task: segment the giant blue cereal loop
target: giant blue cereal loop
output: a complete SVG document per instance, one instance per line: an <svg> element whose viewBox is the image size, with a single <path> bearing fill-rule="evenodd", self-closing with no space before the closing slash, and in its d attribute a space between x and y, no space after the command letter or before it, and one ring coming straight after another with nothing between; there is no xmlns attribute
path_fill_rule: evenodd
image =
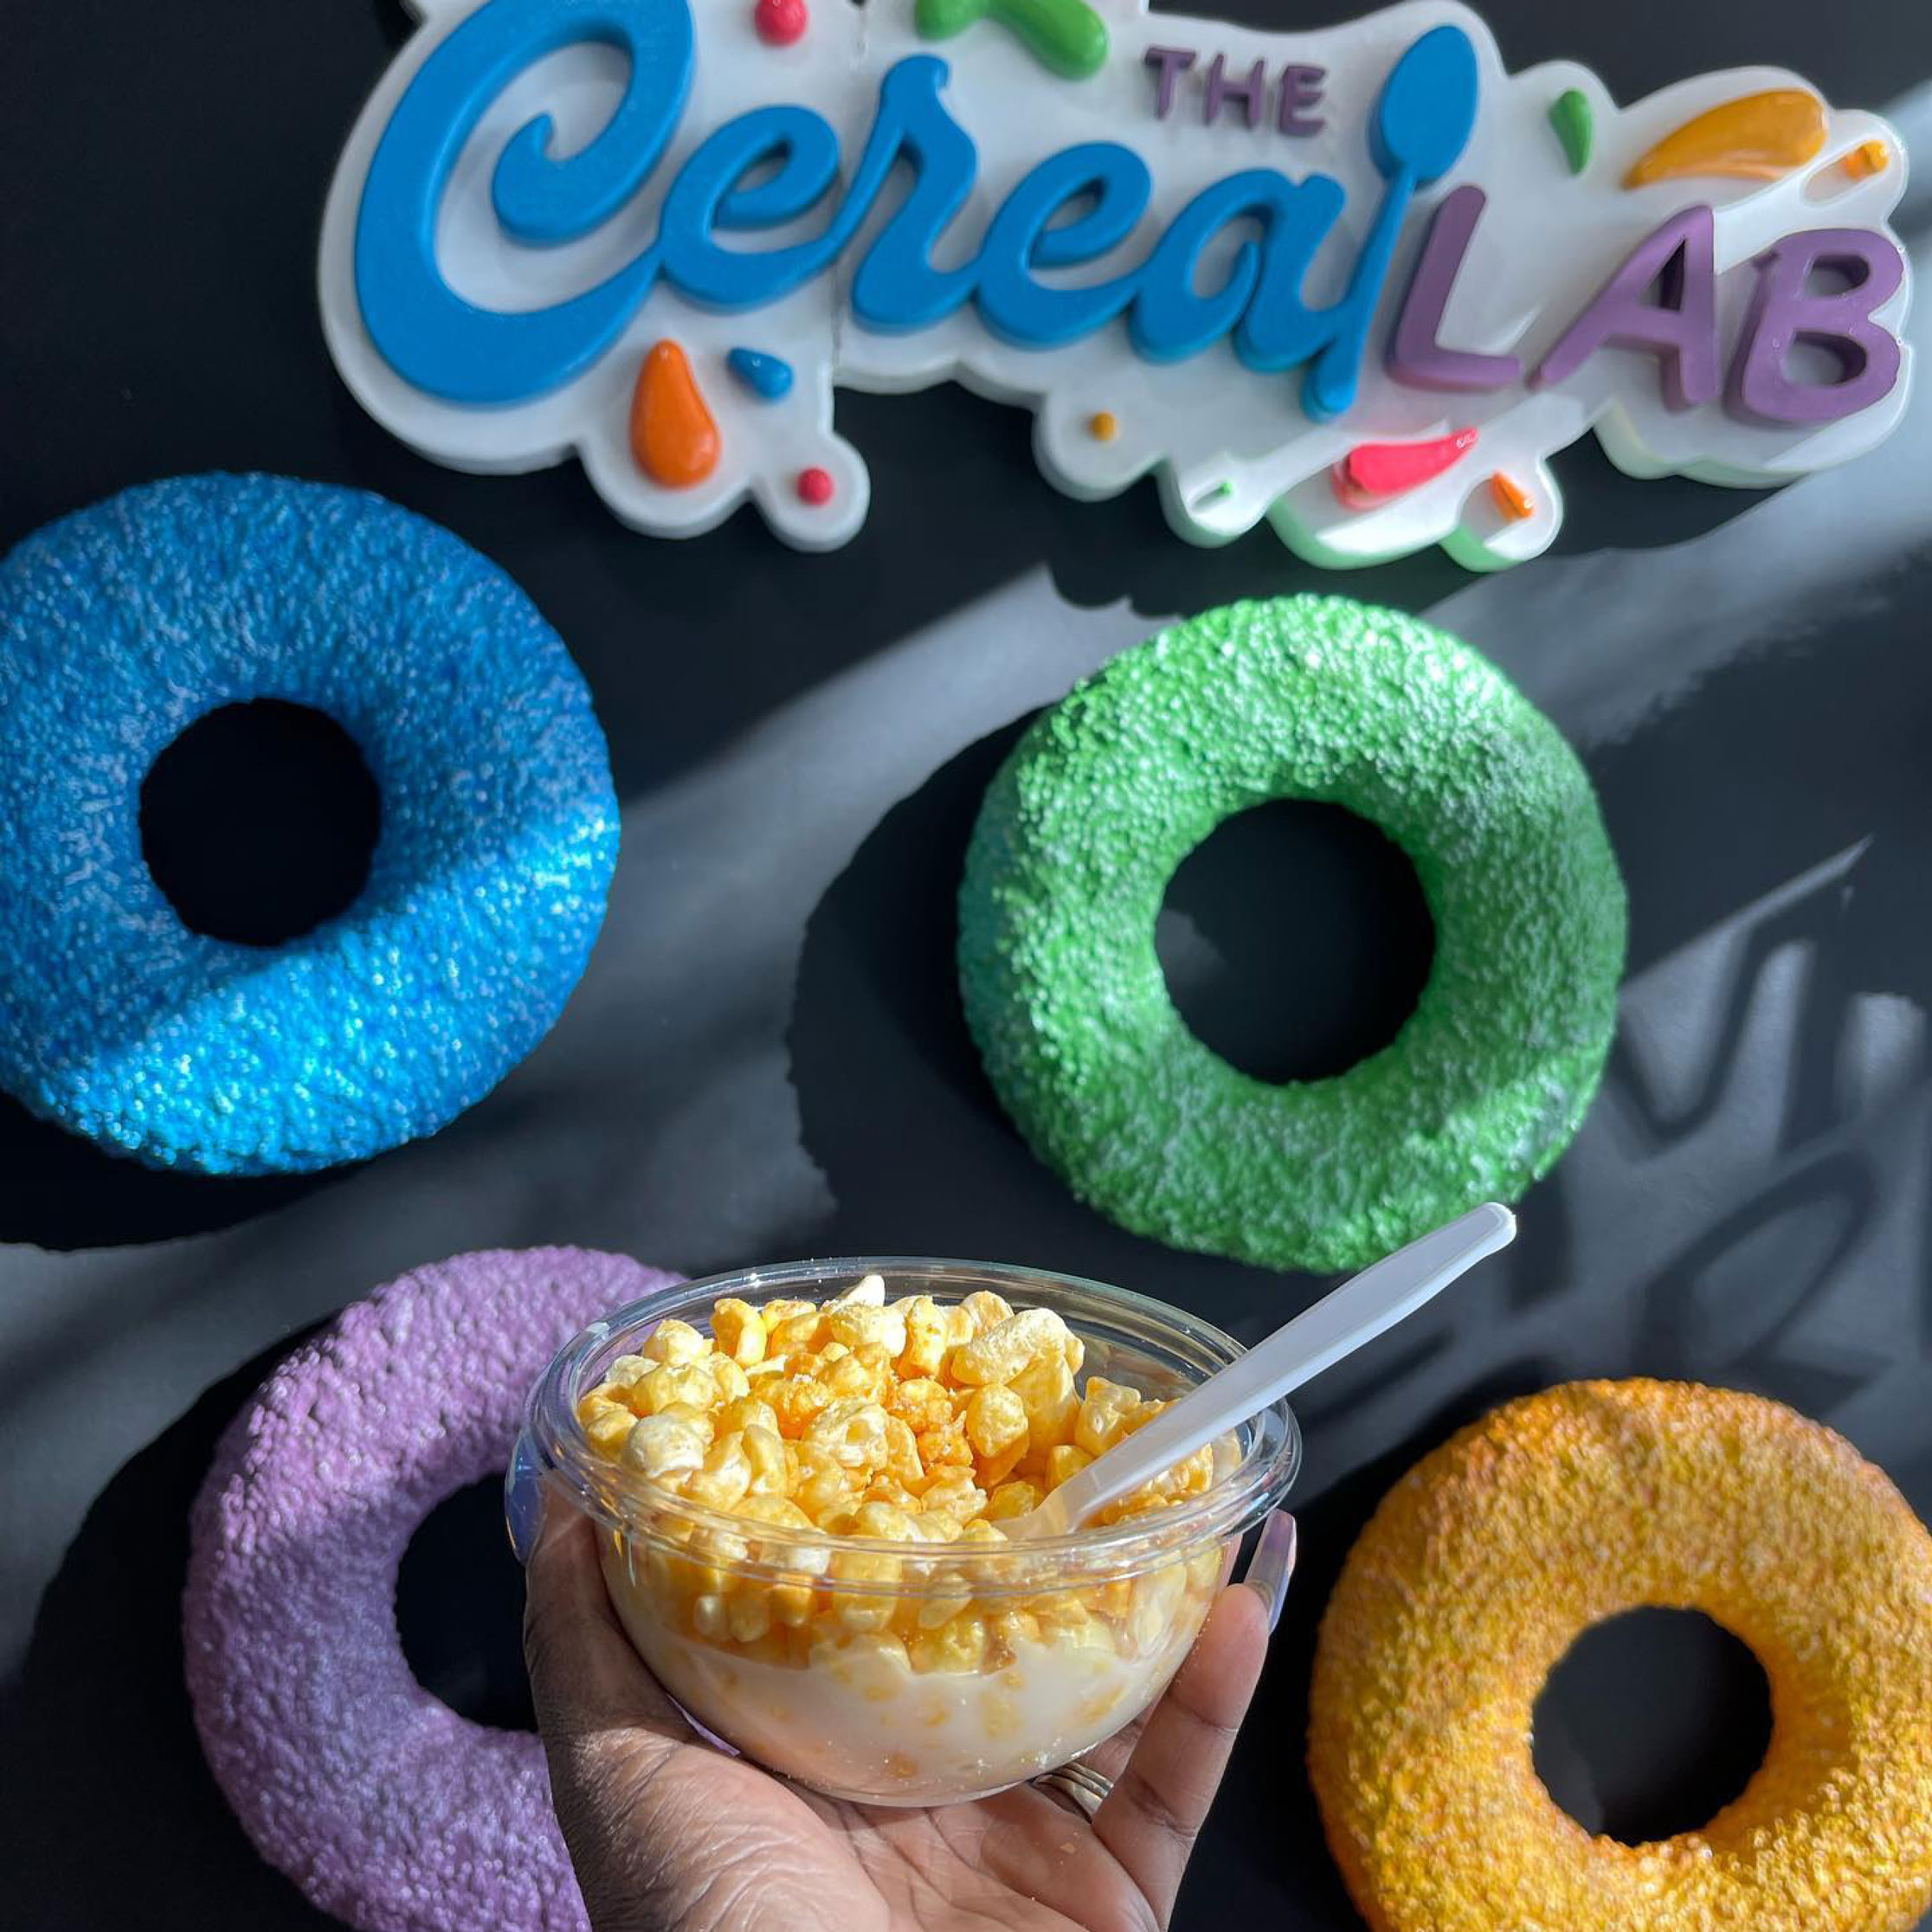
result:
<svg viewBox="0 0 1932 1932"><path fill-rule="evenodd" d="M436 1130L492 1089L549 1032L582 974L602 918L620 834L606 744L584 685L561 641L507 576L447 531L373 495L284 479L207 475L140 486L44 528L0 564L0 1083L36 1112L146 1163L222 1175L312 1170L363 1157ZM139 787L161 750L208 712L262 698L322 711L355 739L382 794L382 827L364 891L347 913L272 951L206 937L187 929L147 872L138 828Z"/></svg>

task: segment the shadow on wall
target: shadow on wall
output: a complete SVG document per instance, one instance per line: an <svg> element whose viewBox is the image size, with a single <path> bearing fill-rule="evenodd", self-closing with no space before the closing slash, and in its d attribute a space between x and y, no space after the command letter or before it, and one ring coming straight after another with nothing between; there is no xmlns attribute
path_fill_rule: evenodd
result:
<svg viewBox="0 0 1932 1932"><path fill-rule="evenodd" d="M0 1699L0 1727L16 1761L36 1767L0 1809L0 1862L10 1873L9 1924L19 1932L71 1932L126 1919L131 1874L138 1874L143 1932L202 1932L216 1922L292 1932L336 1925L259 1858L215 1785L201 1754L183 1678L180 1599L186 1564L186 1519L222 1428L284 1350L261 1356L208 1392L186 1416L126 1465L94 1504L47 1595L20 1675ZM1301 1761L1314 1631L1343 1555L1389 1484L1427 1448L1497 1402L1545 1385L1555 1374L1549 1362L1523 1362L1501 1371L1416 1430L1402 1446L1300 1510L1302 1560L1258 1701L1195 1864L1177 1922L1219 1925L1237 1903L1260 1894L1283 1899L1285 1932L1359 1932L1327 1854ZM502 1549L499 1501L492 1484L475 1484L434 1514L405 1558L398 1604L406 1652L421 1681L470 1715L522 1724L528 1714L506 1639L521 1609L518 1574ZM116 1856L100 1857L102 1806L111 1816ZM429 1590L411 1571L447 1568L457 1565ZM76 1806L74 1794L89 1790L100 1802Z"/></svg>
<svg viewBox="0 0 1932 1932"><path fill-rule="evenodd" d="M210 1925L248 1925L284 1932L338 1925L260 1858L209 1773L196 1733L184 1677L181 1600L186 1570L188 1518L222 1431L299 1335L227 1377L122 1469L94 1504L46 1594L19 1674L0 1696L0 1731L13 1764L35 1767L35 1777L16 1779L0 1811L0 1868L8 1873L7 1923L13 1932L75 1932L131 1920L148 1932L204 1932ZM419 1683L472 1721L525 1729L533 1726L521 1653L522 1580L504 1535L500 1478L461 1490L429 1514L402 1558L395 1605L403 1651ZM100 1855L104 1817L114 1855Z"/></svg>
<svg viewBox="0 0 1932 1932"><path fill-rule="evenodd" d="M1058 1177L1035 1159L1005 1117L981 1068L960 1008L954 958L958 879L983 790L1023 727L1018 724L970 746L886 816L818 905L807 929L788 1041L806 1150L827 1175L837 1208L814 1240L822 1252L926 1253L978 1259L1003 1255L1113 1281L1187 1304L1251 1341L1313 1296L1315 1284L1214 1258L1182 1254L1124 1232L1075 1201Z"/></svg>
<svg viewBox="0 0 1932 1932"><path fill-rule="evenodd" d="M1003 1256L1109 1279L1193 1309L1251 1343L1315 1297L1319 1281L1171 1249L1123 1230L1082 1204L1029 1150L998 1104L966 1027L956 981L956 892L967 847L986 786L1024 728L1024 720L968 748L887 814L820 902L807 927L787 1042L806 1150L826 1175L837 1207L813 1234L816 1250ZM1433 937L1407 863L1362 821L1328 808L1248 813L1201 847L1186 866L1162 915L1159 946L1182 1013L1216 1011L1221 1048L1256 1069L1279 1073L1336 1069L1395 1034L1426 971ZM1535 1221L1542 1263L1562 1271L1568 1220L1553 1207ZM1297 890L1257 889L1289 870Z"/></svg>
<svg viewBox="0 0 1932 1932"><path fill-rule="evenodd" d="M1150 481L1104 505L1074 502L1038 475L1028 415L950 386L905 396L840 395L838 427L866 452L879 485L867 528L849 548L807 557L777 544L749 507L710 537L680 544L640 538L609 515L574 462L517 479L466 476L421 460L364 415L328 365L315 312L312 226L284 219L291 196L313 205L356 111L412 25L399 0L371 0L301 53L300 86L280 87L295 52L258 8L203 0L195 38L198 95L267 169L235 170L225 150L176 138L171 94L151 83L169 58L164 23L144 15L105 41L79 16L42 9L21 55L23 71L87 72L121 110L116 138L155 165L104 173L82 152L91 132L72 115L22 124L48 176L75 185L68 219L100 242L83 260L39 258L23 240L18 280L37 290L19 347L26 365L78 373L77 354L103 355L102 317L112 318L115 381L51 381L30 386L16 439L41 453L33 470L0 477L0 548L42 522L140 480L187 469L264 467L373 489L450 526L511 571L566 638L596 693L621 796L634 799L719 751L762 717L1043 564L1071 602L1165 614L1312 587L1424 609L1468 579L1439 551L1346 577L1302 565L1264 528L1219 551L1192 547L1169 530ZM298 1179L235 1182L150 1172L99 1154L0 1099L0 1239L61 1248L136 1243L229 1227L270 1212L320 1183ZM1569 508L1564 548L1678 544L1743 512L1754 493L1623 478L1588 444L1556 459ZM232 383L184 381L214 344ZM250 237L244 299L238 298L234 236Z"/></svg>
<svg viewBox="0 0 1932 1932"><path fill-rule="evenodd" d="M19 1932L60 1932L134 1922L154 1932L203 1932L219 1923L292 1932L336 1926L257 1855L208 1771L193 1724L183 1671L181 1600L187 1560L186 1521L222 1429L283 1351L280 1347L249 1363L207 1393L181 1420L126 1465L95 1502L42 1602L35 1633L19 1673L0 1700L0 1730L14 1768L33 1767L33 1776L16 1776L0 1813L0 1868L8 1873L7 1920Z"/></svg>
<svg viewBox="0 0 1932 1932"><path fill-rule="evenodd" d="M1259 1897L1280 1903L1270 1923L1284 1932L1362 1932L1328 1848L1305 1767L1310 1679L1319 1621L1349 1549L1387 1491L1423 1453L1497 1404L1548 1385L1559 1373L1549 1362L1529 1360L1510 1363L1423 1422L1398 1446L1337 1483L1311 1463L1304 1479L1320 1491L1304 1508L1290 1497L1299 1531L1298 1565L1259 1690L1240 1736L1228 1774L1188 1871L1175 1922L1204 1927L1240 1922Z"/></svg>

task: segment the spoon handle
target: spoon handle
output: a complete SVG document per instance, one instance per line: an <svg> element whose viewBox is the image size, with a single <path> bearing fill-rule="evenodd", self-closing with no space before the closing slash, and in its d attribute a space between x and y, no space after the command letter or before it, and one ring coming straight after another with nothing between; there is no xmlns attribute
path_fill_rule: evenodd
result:
<svg viewBox="0 0 1932 1932"><path fill-rule="evenodd" d="M1517 1227L1510 1210L1490 1202L1421 1237L1345 1283L1057 1488L1029 1516L1026 1528L1031 1535L1052 1535L1070 1529L1301 1385L1412 1314L1477 1262L1510 1243Z"/></svg>

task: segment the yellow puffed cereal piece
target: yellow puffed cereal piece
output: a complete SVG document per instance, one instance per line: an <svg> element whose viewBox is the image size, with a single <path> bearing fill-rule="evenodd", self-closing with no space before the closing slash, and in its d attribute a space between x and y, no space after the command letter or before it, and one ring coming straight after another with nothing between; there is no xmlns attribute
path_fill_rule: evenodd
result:
<svg viewBox="0 0 1932 1932"><path fill-rule="evenodd" d="M911 1542L919 1540L911 1517L902 1510L880 1502L866 1502L861 1504L855 1515L852 1533L866 1538L896 1542Z"/></svg>
<svg viewBox="0 0 1932 1932"><path fill-rule="evenodd" d="M683 1422L695 1431L707 1447L715 1438L716 1427L712 1415L708 1411L689 1404L675 1403L659 1412L661 1416Z"/></svg>
<svg viewBox="0 0 1932 1932"><path fill-rule="evenodd" d="M730 1634L734 1641L743 1644L756 1643L768 1633L773 1620L769 1592L762 1587L751 1589L739 1588L732 1593L727 1602L727 1615Z"/></svg>
<svg viewBox="0 0 1932 1932"><path fill-rule="evenodd" d="M950 1477L973 1472L974 1459L963 1417L953 1416L943 1426L925 1429L916 1435L915 1441L924 1470L930 1478Z"/></svg>
<svg viewBox="0 0 1932 1932"><path fill-rule="evenodd" d="M886 1301L886 1284L882 1276L875 1272L866 1274L826 1304L827 1311L862 1306L882 1308Z"/></svg>
<svg viewBox="0 0 1932 1932"><path fill-rule="evenodd" d="M1132 1607L1127 1620L1126 1634L1137 1654L1145 1657L1162 1646L1169 1636L1185 1594L1186 1572L1182 1565L1171 1564L1135 1578L1132 1587Z"/></svg>
<svg viewBox="0 0 1932 1932"><path fill-rule="evenodd" d="M989 1643L989 1662L998 1668L1010 1662L1016 1649L1021 1644L1038 1644L1042 1633L1038 1620L1027 1611L1008 1606L999 1608L989 1618L987 1626Z"/></svg>
<svg viewBox="0 0 1932 1932"><path fill-rule="evenodd" d="M699 1469L703 1463L706 1449L704 1439L686 1421L662 1415L652 1415L635 1422L623 1445L621 1465L653 1480Z"/></svg>
<svg viewBox="0 0 1932 1932"><path fill-rule="evenodd" d="M747 1494L782 1497L789 1495L790 1474L783 1441L775 1429L754 1422L723 1439L740 1442L750 1474Z"/></svg>
<svg viewBox="0 0 1932 1932"><path fill-rule="evenodd" d="M803 1441L828 1454L846 1470L871 1472L885 1467L888 1456L886 1411L878 1404L858 1397L834 1401L815 1417L805 1431Z"/></svg>
<svg viewBox="0 0 1932 1932"><path fill-rule="evenodd" d="M911 1620L914 1630L921 1632L937 1630L963 1613L972 1602L972 1588L963 1576L942 1577L918 1602Z"/></svg>
<svg viewBox="0 0 1932 1932"><path fill-rule="evenodd" d="M869 1401L878 1401L886 1392L891 1375L861 1352L847 1352L833 1362L822 1377L823 1386L837 1398L861 1397Z"/></svg>
<svg viewBox="0 0 1932 1932"><path fill-rule="evenodd" d="M1063 1341L1067 1332L1064 1320L1050 1310L1031 1309L1012 1315L953 1352L949 1363L954 1381L964 1388L1009 1382L1038 1357L1049 1352L1064 1365Z"/></svg>
<svg viewBox="0 0 1932 1932"><path fill-rule="evenodd" d="M970 1319L975 1335L984 1334L1001 1323L1011 1319L1014 1312L1010 1304L996 1292L982 1290L969 1294L959 1305Z"/></svg>
<svg viewBox="0 0 1932 1932"><path fill-rule="evenodd" d="M886 1425L886 1474L899 1487L915 1493L924 1486L927 1475L911 1427L898 1417L888 1415Z"/></svg>
<svg viewBox="0 0 1932 1932"><path fill-rule="evenodd" d="M803 1530L814 1528L811 1520L796 1503L789 1497L753 1492L736 1513L751 1523Z"/></svg>
<svg viewBox="0 0 1932 1932"><path fill-rule="evenodd" d="M891 1305L904 1320L906 1339L897 1365L898 1376L903 1380L935 1377L938 1373L950 1347L954 1346L950 1320L931 1296L923 1294L905 1298Z"/></svg>
<svg viewBox="0 0 1932 1932"><path fill-rule="evenodd" d="M1064 1444L1057 1446L1048 1452L1046 1464L1046 1480L1047 1490L1056 1489L1094 1460L1094 1457L1078 1445Z"/></svg>
<svg viewBox="0 0 1932 1932"><path fill-rule="evenodd" d="M1130 1419L1143 1405L1139 1392L1096 1375L1089 1378L1079 1407L1072 1440L1092 1458L1101 1455L1130 1430L1127 1426Z"/></svg>
<svg viewBox="0 0 1932 1932"><path fill-rule="evenodd" d="M807 1313L789 1317L768 1329L768 1350L773 1352L815 1351L822 1346L828 1334L824 1317L815 1309Z"/></svg>
<svg viewBox="0 0 1932 1932"><path fill-rule="evenodd" d="M911 1516L917 1517L922 1507L919 1497L888 1473L873 1478L863 1493L860 1502L888 1504Z"/></svg>
<svg viewBox="0 0 1932 1932"><path fill-rule="evenodd" d="M1198 1593L1207 1593L1219 1588L1223 1575L1224 1558L1220 1544L1211 1542L1200 1549L1188 1562L1185 1567L1189 1589Z"/></svg>
<svg viewBox="0 0 1932 1932"><path fill-rule="evenodd" d="M639 1422L628 1408L621 1404L613 1404L594 1414L584 1424L586 1437L596 1452L614 1461L619 1459L626 1440Z"/></svg>
<svg viewBox="0 0 1932 1932"><path fill-rule="evenodd" d="M651 1362L660 1364L680 1364L699 1362L711 1352L711 1343L692 1326L674 1317L660 1321L643 1343L641 1353Z"/></svg>
<svg viewBox="0 0 1932 1932"><path fill-rule="evenodd" d="M858 1633L840 1641L836 1644L834 1668L845 1677L866 1678L869 1686L892 1685L909 1668L909 1657L903 1641L890 1633Z"/></svg>
<svg viewBox="0 0 1932 1932"><path fill-rule="evenodd" d="M888 1358L897 1358L906 1348L908 1330L905 1316L894 1308L841 1302L833 1304L827 1313L827 1325L834 1340L853 1350L873 1346L882 1349Z"/></svg>
<svg viewBox="0 0 1932 1932"><path fill-rule="evenodd" d="M1025 1515L1036 1507L1041 1499L1041 1490L1029 1480L1017 1479L1001 1483L990 1491L984 1514L987 1520L997 1521Z"/></svg>
<svg viewBox="0 0 1932 1932"><path fill-rule="evenodd" d="M816 1316L817 1304L808 1300L801 1298L778 1298L764 1304L759 1310L760 1320L769 1334L783 1322L802 1315Z"/></svg>
<svg viewBox="0 0 1932 1932"><path fill-rule="evenodd" d="M994 1386L979 1388L966 1403L963 1420L967 1437L976 1456L991 1460L1026 1443L1029 1430L1028 1418L1021 1399L1010 1388Z"/></svg>
<svg viewBox="0 0 1932 1932"><path fill-rule="evenodd" d="M889 1414L905 1421L916 1434L950 1425L955 1418L956 1406L953 1394L938 1381L924 1377L918 1377L899 1382L884 1399Z"/></svg>
<svg viewBox="0 0 1932 1932"><path fill-rule="evenodd" d="M923 1674L936 1672L978 1672L985 1663L989 1645L987 1623L978 1615L957 1614L936 1629L917 1635L906 1645L912 1670Z"/></svg>
<svg viewBox="0 0 1932 1932"><path fill-rule="evenodd" d="M642 1414L655 1415L674 1404L707 1412L718 1403L718 1386L706 1367L694 1363L660 1364L632 1387L628 1394L633 1406Z"/></svg>
<svg viewBox="0 0 1932 1932"><path fill-rule="evenodd" d="M831 1392L817 1381L803 1377L788 1376L771 1391L769 1398L783 1435L789 1439L801 1439L813 1420L834 1401Z"/></svg>
<svg viewBox="0 0 1932 1932"><path fill-rule="evenodd" d="M921 1500L926 1512L940 1511L950 1516L963 1524L982 1512L988 1497L969 1476L947 1475L938 1478L928 1485Z"/></svg>
<svg viewBox="0 0 1932 1932"><path fill-rule="evenodd" d="M1111 1646L1110 1639L1078 1591L1062 1591L1029 1599L1026 1607L1039 1620L1044 1635L1057 1645L1068 1643L1077 1647Z"/></svg>
<svg viewBox="0 0 1932 1932"><path fill-rule="evenodd" d="M779 1433L776 1414L770 1403L758 1395L749 1395L726 1404L716 1412L716 1422L719 1430L726 1432L759 1427L776 1434Z"/></svg>
<svg viewBox="0 0 1932 1932"><path fill-rule="evenodd" d="M578 1420L586 1425L596 1415L613 1408L619 1408L628 1414L628 1405L622 1401L621 1391L607 1384L602 1384L589 1391L578 1401L576 1411Z"/></svg>
<svg viewBox="0 0 1932 1932"><path fill-rule="evenodd" d="M700 1470L686 1478L682 1492L692 1500L714 1509L730 1510L747 1496L750 1484L752 1471L742 1434L735 1433L718 1439L705 1455Z"/></svg>
<svg viewBox="0 0 1932 1932"><path fill-rule="evenodd" d="M674 1619L680 1620L688 1615L690 1604L700 1594L722 1594L727 1582L723 1572L712 1564L653 1547L646 1552L644 1566L646 1582L660 1602L668 1606Z"/></svg>
<svg viewBox="0 0 1932 1932"><path fill-rule="evenodd" d="M621 1388L639 1381L656 1365L641 1355L630 1354L616 1357L605 1372L604 1381L605 1386Z"/></svg>
<svg viewBox="0 0 1932 1932"><path fill-rule="evenodd" d="M767 1353L768 1341L765 1327L757 1310L741 1299L728 1297L715 1303L711 1323L717 1348L747 1369L761 1362Z"/></svg>
<svg viewBox="0 0 1932 1932"><path fill-rule="evenodd" d="M883 1632L891 1622L898 1601L895 1594L902 1581L903 1568L900 1559L881 1553L849 1549L834 1549L828 1574L831 1617L840 1628L852 1633Z"/></svg>
<svg viewBox="0 0 1932 1932"><path fill-rule="evenodd" d="M750 1383L744 1369L730 1356L714 1352L706 1357L703 1365L712 1376L716 1391L715 1401L728 1402L746 1399L750 1393Z"/></svg>
<svg viewBox="0 0 1932 1932"><path fill-rule="evenodd" d="M1060 1353L1050 1350L1039 1356L1010 1381L1008 1386L1022 1404L1028 1422L1028 1453L1036 1457L1043 1450L1072 1440L1080 1407L1072 1373Z"/></svg>
<svg viewBox="0 0 1932 1932"><path fill-rule="evenodd" d="M825 1526L834 1515L848 1514L856 1508L860 1492L855 1473L843 1467L828 1452L814 1447L802 1449L799 1472L790 1497L819 1526Z"/></svg>

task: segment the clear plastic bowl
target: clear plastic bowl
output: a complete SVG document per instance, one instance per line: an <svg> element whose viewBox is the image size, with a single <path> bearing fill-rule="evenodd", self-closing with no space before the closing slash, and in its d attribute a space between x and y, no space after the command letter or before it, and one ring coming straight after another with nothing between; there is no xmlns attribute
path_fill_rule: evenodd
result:
<svg viewBox="0 0 1932 1932"><path fill-rule="evenodd" d="M1093 1374L1171 1399L1241 1354L1233 1339L1184 1311L1109 1285L1021 1266L874 1256L792 1264L696 1281L647 1298L596 1323L561 1350L531 1395L518 1460L598 1523L609 1592L633 1644L658 1679L701 1727L772 1769L834 1797L883 1805L930 1805L989 1794L1069 1761L1131 1723L1157 1697L1189 1650L1242 1535L1283 1500L1299 1465L1299 1433L1285 1402L1235 1431L1208 1489L1153 1515L1011 1546L888 1543L749 1522L670 1495L598 1455L586 1439L576 1407L618 1356L634 1353L659 1321L675 1316L705 1331L715 1299L828 1298L869 1272L884 1275L889 1298L924 1292L943 1303L989 1289L1014 1305L1054 1310L1086 1346L1080 1381Z"/></svg>

